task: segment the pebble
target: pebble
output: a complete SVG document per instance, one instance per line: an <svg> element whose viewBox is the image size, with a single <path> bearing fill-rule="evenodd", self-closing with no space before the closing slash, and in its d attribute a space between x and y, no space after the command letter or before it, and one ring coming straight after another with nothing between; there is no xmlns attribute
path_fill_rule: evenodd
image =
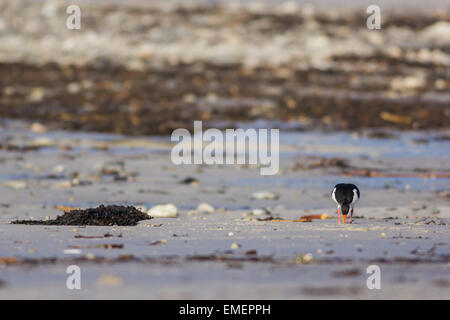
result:
<svg viewBox="0 0 450 320"><path fill-rule="evenodd" d="M236 249L241 247L241 245L235 242L229 247L232 249Z"/></svg>
<svg viewBox="0 0 450 320"><path fill-rule="evenodd" d="M11 188L18 190L19 189L24 189L28 187L27 181L23 180L14 180L10 181L4 182L4 185Z"/></svg>
<svg viewBox="0 0 450 320"><path fill-rule="evenodd" d="M205 214L210 214L215 212L215 211L214 207L207 203L203 203L199 204L196 210L200 213Z"/></svg>
<svg viewBox="0 0 450 320"><path fill-rule="evenodd" d="M256 192L252 194L251 198L253 199L264 200L275 200L279 199L279 195L275 193L266 191L259 191L261 192Z"/></svg>
<svg viewBox="0 0 450 320"><path fill-rule="evenodd" d="M263 208L261 209L253 209L251 212L251 214L255 216L270 215L271 213L271 211L267 208Z"/></svg>
<svg viewBox="0 0 450 320"><path fill-rule="evenodd" d="M199 185L199 181L195 178L191 177L188 177L180 181L180 184L197 185Z"/></svg>
<svg viewBox="0 0 450 320"><path fill-rule="evenodd" d="M148 210L147 213L149 215L156 218L176 218L178 214L178 210L176 206L173 204L164 204L162 205L157 205Z"/></svg>

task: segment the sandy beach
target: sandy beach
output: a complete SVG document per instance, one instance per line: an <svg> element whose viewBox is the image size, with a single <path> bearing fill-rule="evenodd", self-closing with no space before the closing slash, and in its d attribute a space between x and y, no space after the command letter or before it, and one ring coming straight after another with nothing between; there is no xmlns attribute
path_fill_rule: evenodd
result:
<svg viewBox="0 0 450 320"><path fill-rule="evenodd" d="M381 29L369 30L366 23L368 1L266 1L80 1L81 29L67 29L67 1L0 1L0 299L450 299L450 14L448 1L381 1ZM206 165L173 163L171 134L177 129L193 130L195 121L201 121L204 129L279 129L279 169L276 175L261 175L261 164ZM95 220L85 212L110 215L103 205L138 214L149 213L140 222L109 226L100 218L90 225L50 225L63 213L71 219L81 211L85 220ZM361 193L351 224L338 224L337 207L330 196L335 185L343 181L357 185ZM69 289L70 266L80 270L80 289ZM370 286L373 267L379 269L379 287Z"/></svg>

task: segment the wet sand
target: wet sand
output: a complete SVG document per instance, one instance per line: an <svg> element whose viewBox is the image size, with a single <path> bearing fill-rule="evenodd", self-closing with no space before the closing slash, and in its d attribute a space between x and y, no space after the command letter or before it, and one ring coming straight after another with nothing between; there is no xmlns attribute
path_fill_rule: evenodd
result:
<svg viewBox="0 0 450 320"><path fill-rule="evenodd" d="M32 151L0 150L0 260L1 276L0 298L175 298L179 299L200 298L277 298L292 299L303 298L448 299L450 202L447 178L432 177L433 173L448 173L448 140L437 139L449 132L391 132L397 138L377 139L358 134L288 133L281 136L281 170L279 176L261 177L258 168L242 166L172 166L170 160L170 144L167 137L132 138L128 136L58 132L34 133L25 123L9 122L0 129L0 143ZM178 218L156 218L139 222L136 227L95 227L11 225L12 220L53 218L62 213L56 206L88 208L102 203L152 207L157 204L173 203L180 209ZM356 182L361 190L361 199L356 207L354 224L337 225L336 207L330 197L332 185L342 181ZM325 158L341 157L349 166L392 173L390 177L348 176L347 167L323 166L299 169L295 161L312 155ZM328 214L328 219L305 222L271 221L265 217L248 214L258 208L269 208L272 218L293 219L312 214ZM73 264L81 266L82 290L66 290L66 268ZM368 290L366 268L374 264L381 266L382 290ZM256 191L276 192L280 197L275 200L251 199ZM215 207L215 212L209 214L191 213L203 201ZM188 177L196 178L199 184L183 184L179 182ZM405 172L415 172L417 176L404 177Z"/></svg>

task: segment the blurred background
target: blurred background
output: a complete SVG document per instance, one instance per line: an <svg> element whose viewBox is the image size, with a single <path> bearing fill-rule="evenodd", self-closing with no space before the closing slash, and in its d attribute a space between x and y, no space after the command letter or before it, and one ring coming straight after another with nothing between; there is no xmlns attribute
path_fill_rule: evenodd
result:
<svg viewBox="0 0 450 320"><path fill-rule="evenodd" d="M205 127L233 127L242 122L257 121L265 127L275 126L287 130L358 130L363 128L440 129L449 127L450 107L450 1L378 1L381 11L381 30L369 30L366 26L368 1L345 0L297 1L0 1L0 118L5 119L27 119L57 129L121 133L133 135L168 134L180 127L191 128L194 120L203 120ZM81 30L66 29L67 8L72 3L81 8Z"/></svg>

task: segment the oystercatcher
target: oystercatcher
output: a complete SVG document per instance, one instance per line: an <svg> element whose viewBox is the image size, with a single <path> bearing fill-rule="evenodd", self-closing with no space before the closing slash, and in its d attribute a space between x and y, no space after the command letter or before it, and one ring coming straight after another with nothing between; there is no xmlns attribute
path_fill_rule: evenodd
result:
<svg viewBox="0 0 450 320"><path fill-rule="evenodd" d="M346 217L349 211L351 212L350 217L349 223L353 222L352 221L353 210L355 203L359 200L360 196L360 192L357 186L353 184L340 183L335 186L332 192L332 198L338 205L338 223L342 222L341 221L341 212L342 214L343 223L345 224Z"/></svg>

